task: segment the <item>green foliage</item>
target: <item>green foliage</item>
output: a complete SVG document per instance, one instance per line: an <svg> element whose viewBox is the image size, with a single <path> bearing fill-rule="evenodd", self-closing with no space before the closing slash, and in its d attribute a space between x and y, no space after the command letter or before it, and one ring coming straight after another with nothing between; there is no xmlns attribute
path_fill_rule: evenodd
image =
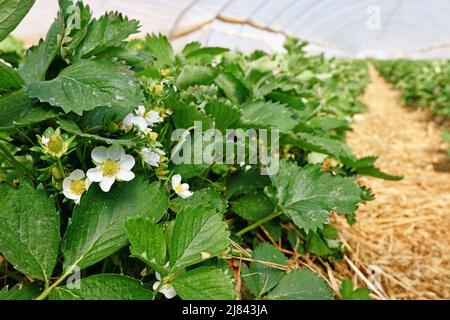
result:
<svg viewBox="0 0 450 320"><path fill-rule="evenodd" d="M29 181L23 180L20 187L16 189L5 184L0 184L0 252L14 265L16 269L34 278L48 282L52 274L56 261L59 245L59 216L54 207L53 200L48 198L42 186L36 190Z"/></svg>
<svg viewBox="0 0 450 320"><path fill-rule="evenodd" d="M406 104L424 108L429 108L436 114L448 117L450 116L450 89L449 85L450 77L450 63L446 60L391 60L389 61L376 61L375 66L385 78L398 88L402 93L402 97Z"/></svg>
<svg viewBox="0 0 450 320"><path fill-rule="evenodd" d="M328 219L330 212L335 211L354 223L357 205L374 197L369 188L355 184L355 177L364 174L392 180L398 179L374 168L376 157L356 158L344 141L353 115L365 109L358 99L368 82L365 63L305 55L304 44L293 38L286 40L286 51L269 54L257 51L248 55L216 47L204 47L192 42L176 54L165 35L149 35L142 39L126 40L139 29L139 23L113 11L93 19L89 6L67 0L59 0L60 9L45 38L25 52L19 43L8 35L26 12L31 1L0 0L0 38L8 37L0 45L0 77L0 221L1 299L161 299L177 296L182 299L235 299L240 296L251 299L331 299L331 290L318 275L308 270L291 270L281 245L325 259L339 259L343 254L337 231ZM193 161L210 145L202 137L188 138L198 127L199 120L204 130L213 129L226 135L226 139L217 139L213 145L249 149L245 144L229 134L227 129L269 129L269 134L279 130L279 148L261 148L281 160L278 172L271 176L260 175L266 164L260 159L231 157L223 163L175 163L172 152L181 150ZM362 297L361 291L346 288L341 297ZM176 129L187 129L179 142L171 139ZM243 283L246 289L236 293L235 283ZM261 146L263 137L247 137ZM79 287L70 284L80 273ZM277 247L267 244L264 240L276 241ZM234 268L238 261L241 273Z"/></svg>
<svg viewBox="0 0 450 320"><path fill-rule="evenodd" d="M284 254L271 245L267 244L260 244L255 250L251 258L257 261L250 263L248 272L244 276L245 285L255 297L260 297L275 287L282 279L285 273L284 271L273 267L265 265L258 261L274 263L283 266L287 266L287 260Z"/></svg>
<svg viewBox="0 0 450 320"><path fill-rule="evenodd" d="M332 292L323 279L318 275L307 269L299 269L284 276L275 288L268 296L269 299L274 300L329 300L332 296Z"/></svg>
<svg viewBox="0 0 450 320"><path fill-rule="evenodd" d="M151 300L153 296L152 292L144 288L138 280L128 277L116 274L98 274L80 280L78 284L79 288L69 288L66 286L61 286L52 291L50 296L50 300Z"/></svg>
<svg viewBox="0 0 450 320"><path fill-rule="evenodd" d="M362 201L360 188L349 178L341 177L333 177L331 174L322 172L318 166L311 165L301 168L291 162L280 162L279 172L271 178L273 186L266 189L266 193L283 213L290 217L299 228L306 231L315 231L322 228L328 219L328 212L332 210L343 215L353 215L357 207L358 203Z"/></svg>
<svg viewBox="0 0 450 320"><path fill-rule="evenodd" d="M146 217L153 223L159 222L167 207L167 196L159 190L160 184L156 182L150 184L140 177L129 183L115 186L109 193L104 193L98 187L94 187L88 193L78 207L74 209L72 220L66 232L62 246L62 250L64 257L64 269L67 273L76 266L83 269L107 257L127 244L127 236L123 225L126 220L135 217Z"/></svg>
<svg viewBox="0 0 450 320"><path fill-rule="evenodd" d="M35 0L0 0L0 42L6 38L16 27L25 16L34 4Z"/></svg>
<svg viewBox="0 0 450 320"><path fill-rule="evenodd" d="M154 267L157 266L164 266L166 259L166 240L164 231L160 225L155 224L151 220L144 218L129 219L125 224L125 229L129 240L131 244L131 248L130 251L133 257L140 259L147 264Z"/></svg>
<svg viewBox="0 0 450 320"><path fill-rule="evenodd" d="M222 220L222 215L217 213L213 208L207 206L205 207L197 207L196 209L188 207L178 212L173 229L170 249L170 268L176 270L198 263L208 258L219 255L227 249L229 233L226 225Z"/></svg>
<svg viewBox="0 0 450 320"><path fill-rule="evenodd" d="M143 96L132 74L127 67L113 64L105 61L85 60L74 64L63 70L56 78L49 81L32 82L29 86L28 91L28 95L32 98L37 98L42 102L61 107L66 113L73 112L82 115L83 111L88 111L100 106L106 106L111 107L118 105L126 111L121 113L131 112L136 106L143 102Z"/></svg>
<svg viewBox="0 0 450 320"><path fill-rule="evenodd" d="M185 273L174 279L173 284L176 291L182 299L189 300L234 300L235 296L232 279L226 270L213 267L200 267Z"/></svg>
<svg viewBox="0 0 450 320"><path fill-rule="evenodd" d="M348 279L344 279L341 284L341 288L340 292L342 301L343 300L371 300L370 295L370 291L366 288L358 288L354 290L352 282Z"/></svg>

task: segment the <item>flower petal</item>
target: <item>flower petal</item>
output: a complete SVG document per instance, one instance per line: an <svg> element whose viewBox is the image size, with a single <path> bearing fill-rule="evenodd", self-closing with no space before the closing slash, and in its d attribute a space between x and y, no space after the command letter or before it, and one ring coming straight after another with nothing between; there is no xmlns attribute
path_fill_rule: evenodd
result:
<svg viewBox="0 0 450 320"><path fill-rule="evenodd" d="M161 277L160 273L156 272L155 271L155 276L158 281L161 281L162 277Z"/></svg>
<svg viewBox="0 0 450 320"><path fill-rule="evenodd" d="M145 106L141 105L139 105L137 109L135 111L136 114L142 117L146 112Z"/></svg>
<svg viewBox="0 0 450 320"><path fill-rule="evenodd" d="M101 147L97 147L92 150L91 155L92 158L95 163L100 163L104 162L107 158L107 148L103 146L99 146Z"/></svg>
<svg viewBox="0 0 450 320"><path fill-rule="evenodd" d="M127 170L123 169L122 169L117 173L116 178L117 176L118 180L125 181L130 181L134 179L135 175L132 171Z"/></svg>
<svg viewBox="0 0 450 320"><path fill-rule="evenodd" d="M92 181L88 178L87 177L85 181L85 185L86 191L88 191L90 186L92 183Z"/></svg>
<svg viewBox="0 0 450 320"><path fill-rule="evenodd" d="M115 182L115 178L113 177L104 177L102 181L100 183L100 188L105 192L109 192L111 188L111 187L114 183Z"/></svg>
<svg viewBox="0 0 450 320"><path fill-rule="evenodd" d="M149 111L147 116L146 119L149 124L154 124L160 122L161 118L158 112L154 111Z"/></svg>
<svg viewBox="0 0 450 320"><path fill-rule="evenodd" d="M95 167L97 168L92 168L87 171L87 173L86 173L89 180L94 182L98 182L102 181L104 176L100 167Z"/></svg>
<svg viewBox="0 0 450 320"><path fill-rule="evenodd" d="M81 170L79 169L77 169L73 171L69 176L71 179L76 180L81 180L85 177L85 173Z"/></svg>
<svg viewBox="0 0 450 320"><path fill-rule="evenodd" d="M144 162L145 162L151 166L157 167L159 166L160 158L160 157L157 153L150 151L144 154L143 155Z"/></svg>
<svg viewBox="0 0 450 320"><path fill-rule="evenodd" d="M80 197L80 196L75 194L70 191L70 189L66 189L62 191L64 192L63 193L65 197L69 199L74 200Z"/></svg>
<svg viewBox="0 0 450 320"><path fill-rule="evenodd" d="M182 179L180 174L177 174L173 176L171 180L173 189L175 189L175 187L181 183L181 179Z"/></svg>
<svg viewBox="0 0 450 320"><path fill-rule="evenodd" d="M119 163L121 169L130 170L134 167L135 163L135 160L133 156L124 154L126 155L124 155L122 156Z"/></svg>
<svg viewBox="0 0 450 320"><path fill-rule="evenodd" d="M120 160L121 158L125 153L123 149L120 145L112 145L114 146L110 146L107 150L107 158L113 160Z"/></svg>
<svg viewBox="0 0 450 320"><path fill-rule="evenodd" d="M148 123L147 122L144 118L140 117L136 117L133 119L133 123L138 129L139 130L145 133L151 132L152 130L152 129L148 127Z"/></svg>
<svg viewBox="0 0 450 320"><path fill-rule="evenodd" d="M170 286L166 285L164 285L160 288L160 292L164 294L164 296L168 299L170 299L174 298L177 294L174 288Z"/></svg>
<svg viewBox="0 0 450 320"><path fill-rule="evenodd" d="M71 185L71 183L73 180L70 176L66 178L63 181L63 190L67 190L65 189L69 190Z"/></svg>
<svg viewBox="0 0 450 320"><path fill-rule="evenodd" d="M133 125L132 121L134 117L135 116L131 113L129 113L123 120L122 122L125 127L129 127Z"/></svg>
<svg viewBox="0 0 450 320"><path fill-rule="evenodd" d="M161 282L160 281L156 281L153 285L153 290L156 290L159 286Z"/></svg>
<svg viewBox="0 0 450 320"><path fill-rule="evenodd" d="M193 194L194 193L188 190L186 190L177 194L179 195L179 196L183 198L188 198L192 196Z"/></svg>

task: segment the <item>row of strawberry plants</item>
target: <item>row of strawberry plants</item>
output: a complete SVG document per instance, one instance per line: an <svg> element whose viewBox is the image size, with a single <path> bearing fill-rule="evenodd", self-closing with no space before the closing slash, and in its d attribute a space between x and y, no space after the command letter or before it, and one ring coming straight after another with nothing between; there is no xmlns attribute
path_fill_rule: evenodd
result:
<svg viewBox="0 0 450 320"><path fill-rule="evenodd" d="M447 60L391 60L389 61L378 61L374 63L376 67L384 77L402 92L402 97L407 104L425 108L430 108L435 114L450 117L450 62Z"/></svg>
<svg viewBox="0 0 450 320"><path fill-rule="evenodd" d="M446 119L450 118L450 62L447 60L392 60L390 61L378 61L374 63L376 67L385 78L401 91L402 97L406 104L422 108L429 108L433 113ZM450 131L442 133L442 140L450 142Z"/></svg>
<svg viewBox="0 0 450 320"><path fill-rule="evenodd" d="M331 299L334 294L323 279L308 269L291 270L288 261L290 255L312 254L331 261L342 257L343 247L338 238L338 231L329 221L331 211L344 216L352 224L358 205L373 198L372 192L354 181L359 174L395 180L400 178L382 172L373 165L377 157L356 158L343 140L353 114L365 109L358 99L367 82L367 71L363 62L305 56L303 43L288 38L283 53L269 54L257 51L248 55L216 47L203 47L195 41L176 54L165 36L151 35L141 40L125 40L138 31L139 22L110 11L98 19L92 18L90 8L81 2L59 0L60 10L45 39L22 55L20 50L0 64L0 270L5 276L7 285L0 290L0 299L152 299L180 297L184 299ZM249 150L246 140L263 146L267 161L239 158L233 151L231 162L195 161L212 144L194 132L204 133L214 131L213 151L232 145L232 150ZM10 1L0 12L15 11L15 15L2 15L0 41L17 25L34 1ZM368 298L367 290L353 290L350 282L343 282L342 298ZM270 175L260 174L275 162L278 169ZM240 139L239 133L245 130L258 133ZM269 139L263 139L256 130L268 130ZM175 162L174 157L181 149L184 162ZM244 283L237 292L235 282ZM231 128L234 136L227 139Z"/></svg>

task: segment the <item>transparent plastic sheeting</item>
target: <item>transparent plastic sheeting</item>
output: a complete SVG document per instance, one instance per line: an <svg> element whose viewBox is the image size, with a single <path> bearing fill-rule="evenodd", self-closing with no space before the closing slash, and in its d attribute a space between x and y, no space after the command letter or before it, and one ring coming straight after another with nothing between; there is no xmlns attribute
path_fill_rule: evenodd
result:
<svg viewBox="0 0 450 320"><path fill-rule="evenodd" d="M446 0L262 0L132 0L125 1L112 0L85 0L91 7L96 17L107 11L116 10L141 21L141 34L160 32L169 36L177 49L194 40L210 46L223 46L248 52L255 49L262 49L268 51L280 50L286 35L294 35L311 43L309 50L313 52L323 52L330 56L390 58L404 57L413 58L450 58L450 1ZM13 33L24 41L27 45L32 44L45 34L57 13L57 0L37 0L30 13Z"/></svg>

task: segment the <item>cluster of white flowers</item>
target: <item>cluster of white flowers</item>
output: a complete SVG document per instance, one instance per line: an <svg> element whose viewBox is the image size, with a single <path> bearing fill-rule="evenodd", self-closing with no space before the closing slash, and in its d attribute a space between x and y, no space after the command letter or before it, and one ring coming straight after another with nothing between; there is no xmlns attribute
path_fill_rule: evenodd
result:
<svg viewBox="0 0 450 320"><path fill-rule="evenodd" d="M115 181L132 181L136 175L131 171L135 165L135 160L133 156L126 154L121 145L114 145L109 147L100 146L93 149L91 153L92 160L96 167L90 169L85 173L78 169L72 172L63 182L63 194L68 198L79 204L81 197L89 188L92 182L99 183L101 190L108 193ZM156 111L146 111L145 106L139 106L134 113L128 114L123 121L122 129L128 131L135 127L139 130L139 132L145 135L152 131L151 126L163 120ZM161 159L165 154L163 151L153 146L145 147L140 150L141 155L144 162L151 166L156 167L160 165ZM182 177L178 174L173 176L171 181L173 190L182 198L188 198L193 194L189 189L188 183L181 183Z"/></svg>
<svg viewBox="0 0 450 320"><path fill-rule="evenodd" d="M133 127L137 128L140 133L144 135L148 135L152 132L152 128L151 128L154 124L159 123L163 121L163 119L158 112L151 110L147 111L145 107L141 105L136 109L134 113L130 113L126 116L122 122L121 128L126 131L130 131Z"/></svg>

